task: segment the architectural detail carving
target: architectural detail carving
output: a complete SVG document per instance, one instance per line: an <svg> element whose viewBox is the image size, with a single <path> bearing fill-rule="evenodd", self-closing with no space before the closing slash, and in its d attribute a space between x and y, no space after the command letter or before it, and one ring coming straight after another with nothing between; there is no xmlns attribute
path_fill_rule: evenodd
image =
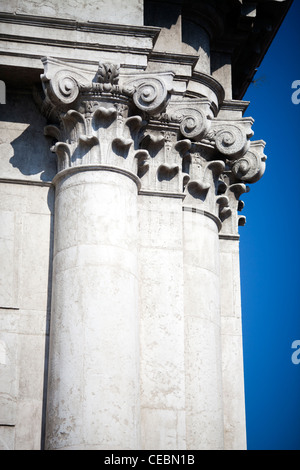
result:
<svg viewBox="0 0 300 470"><path fill-rule="evenodd" d="M222 226L221 233L222 236L238 236L238 227L245 225L246 219L245 217L238 214L244 207L243 201L238 200L242 194L249 192L250 188L242 183L234 183L227 187L225 194L219 197L221 202L219 215L222 222Z"/></svg>
<svg viewBox="0 0 300 470"><path fill-rule="evenodd" d="M245 224L243 196L265 171L264 141L253 141L252 120L246 113L249 103L241 100L293 0L209 0L108 0L68 1L50 0L39 5L31 0L2 2L5 11L0 12L1 79L6 83L7 98L1 122L1 167L0 248L3 252L5 285L1 286L2 306L0 337L0 362L6 366L0 370L0 449L139 449L244 449L246 445L239 259L239 227ZM25 350L27 361L13 353Z"/></svg>
<svg viewBox="0 0 300 470"><path fill-rule="evenodd" d="M101 63L100 61L98 68L97 75L97 79L98 83L105 83L118 84L119 78L120 66L119 64Z"/></svg>
<svg viewBox="0 0 300 470"><path fill-rule="evenodd" d="M80 69L74 70L74 68L63 62L52 58L43 58L42 61L44 65L44 74L40 75L46 96L47 102L50 102L54 106L62 106L72 104L77 98L81 88L83 88L89 84L89 77L84 75L85 72Z"/></svg>
<svg viewBox="0 0 300 470"><path fill-rule="evenodd" d="M249 138L253 136L253 132L251 128L254 120L246 118L233 122L221 121L217 119L213 121L211 131L207 136L208 140L215 146L217 150L229 159L234 159L245 154L250 145Z"/></svg>
<svg viewBox="0 0 300 470"><path fill-rule="evenodd" d="M225 228L221 231L228 230L230 218L230 232L237 234L238 225L245 221L237 216L239 195L244 191L245 183L253 183L261 177L265 168L264 141L251 142L253 118L222 119L217 116L215 99L181 96L172 98L174 72L122 74L118 64L100 63L95 75L90 71L80 69L53 59L44 58L45 72L41 77L45 92L47 105L52 107L51 114L57 116L57 123L46 126L45 133L56 140L51 150L57 154L58 172L79 165L111 165L134 173L141 179L141 192L155 192L182 196L185 205L203 206L205 210L219 217ZM220 98L220 86L214 79L214 86ZM230 115L231 108L228 101L226 107Z"/></svg>
<svg viewBox="0 0 300 470"><path fill-rule="evenodd" d="M263 152L265 145L265 141L258 141L251 143L250 148L243 157L235 161L231 169L234 176L238 180L249 183L253 183L259 180L262 176L264 174L265 168L266 157Z"/></svg>
<svg viewBox="0 0 300 470"><path fill-rule="evenodd" d="M200 140L206 135L209 130L210 126L210 121L203 110L199 107L197 108L193 102L194 101L190 101L193 107L181 108L179 107L173 115L171 119L180 124L180 131L183 136L190 139L196 139Z"/></svg>

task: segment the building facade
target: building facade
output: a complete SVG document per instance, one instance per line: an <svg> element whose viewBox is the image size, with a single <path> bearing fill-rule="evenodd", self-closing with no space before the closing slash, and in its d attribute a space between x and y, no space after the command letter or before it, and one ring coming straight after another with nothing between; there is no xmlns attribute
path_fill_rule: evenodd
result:
<svg viewBox="0 0 300 470"><path fill-rule="evenodd" d="M292 1L266 1L226 0L212 1L104 0L44 2L14 0L0 2L0 78L5 84L5 104L1 104L0 165L0 449L164 449L246 449L246 434L239 264L239 227L245 225L242 196L262 176L266 168L265 142L253 139L252 123L243 96L289 8Z"/></svg>

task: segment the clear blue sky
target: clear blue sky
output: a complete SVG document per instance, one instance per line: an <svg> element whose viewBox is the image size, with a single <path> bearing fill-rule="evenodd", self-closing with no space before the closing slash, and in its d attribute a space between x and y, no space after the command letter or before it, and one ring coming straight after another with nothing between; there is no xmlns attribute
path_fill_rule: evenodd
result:
<svg viewBox="0 0 300 470"><path fill-rule="evenodd" d="M300 450L300 365L293 364L291 357L294 351L291 347L293 341L300 340L300 214L300 106L292 103L292 83L300 78L300 0L295 0L255 76L256 84L251 84L243 99L251 101L245 115L255 118L253 140L263 139L267 143L265 151L268 158L266 173L260 181L252 185L250 192L241 198L246 203L243 212L247 219L246 226L240 228L240 235L244 355L247 432L248 449Z"/></svg>

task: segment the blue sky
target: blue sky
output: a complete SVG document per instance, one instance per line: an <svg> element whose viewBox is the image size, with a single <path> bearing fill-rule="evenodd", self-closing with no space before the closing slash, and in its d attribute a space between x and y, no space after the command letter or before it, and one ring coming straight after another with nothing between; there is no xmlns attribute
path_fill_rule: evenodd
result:
<svg viewBox="0 0 300 470"><path fill-rule="evenodd" d="M260 181L252 185L250 192L241 198L246 203L243 212L247 219L246 226L240 228L241 274L244 356L247 433L248 449L300 450L300 366L291 361L293 341L300 340L300 241L299 237L300 221L300 196L299 181L300 159L300 105L292 104L292 83L300 78L300 0L295 0L256 74L257 83L251 84L243 99L252 101L245 114L255 119L253 140L264 139L267 144L264 152L268 156L266 172Z"/></svg>

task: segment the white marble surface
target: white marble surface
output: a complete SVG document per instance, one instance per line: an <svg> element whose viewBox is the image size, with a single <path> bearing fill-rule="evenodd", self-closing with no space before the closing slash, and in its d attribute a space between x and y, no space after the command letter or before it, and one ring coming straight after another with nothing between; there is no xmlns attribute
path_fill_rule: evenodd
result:
<svg viewBox="0 0 300 470"><path fill-rule="evenodd" d="M46 445L48 449L84 448L103 449L139 449L139 346L137 248L137 188L135 182L120 173L101 171L79 171L58 181L56 188L55 221L55 240L53 266L53 288L50 343L50 354Z"/></svg>
<svg viewBox="0 0 300 470"><path fill-rule="evenodd" d="M38 0L11 0L8 2L5 0L0 0L0 10L6 12L42 16L46 17L65 18L74 19L80 21L92 21L124 24L143 25L143 0L131 0L127 2L120 0L112 0L108 2L104 0L86 0L82 3L75 0L66 0L62 2L58 0L50 0L42 3Z"/></svg>
<svg viewBox="0 0 300 470"><path fill-rule="evenodd" d="M222 359L221 346L220 304L219 287L219 265L218 232L216 224L213 220L196 212L184 211L183 216L184 291L185 333L185 369L187 449L222 449L224 444L223 431L223 410L221 364Z"/></svg>

